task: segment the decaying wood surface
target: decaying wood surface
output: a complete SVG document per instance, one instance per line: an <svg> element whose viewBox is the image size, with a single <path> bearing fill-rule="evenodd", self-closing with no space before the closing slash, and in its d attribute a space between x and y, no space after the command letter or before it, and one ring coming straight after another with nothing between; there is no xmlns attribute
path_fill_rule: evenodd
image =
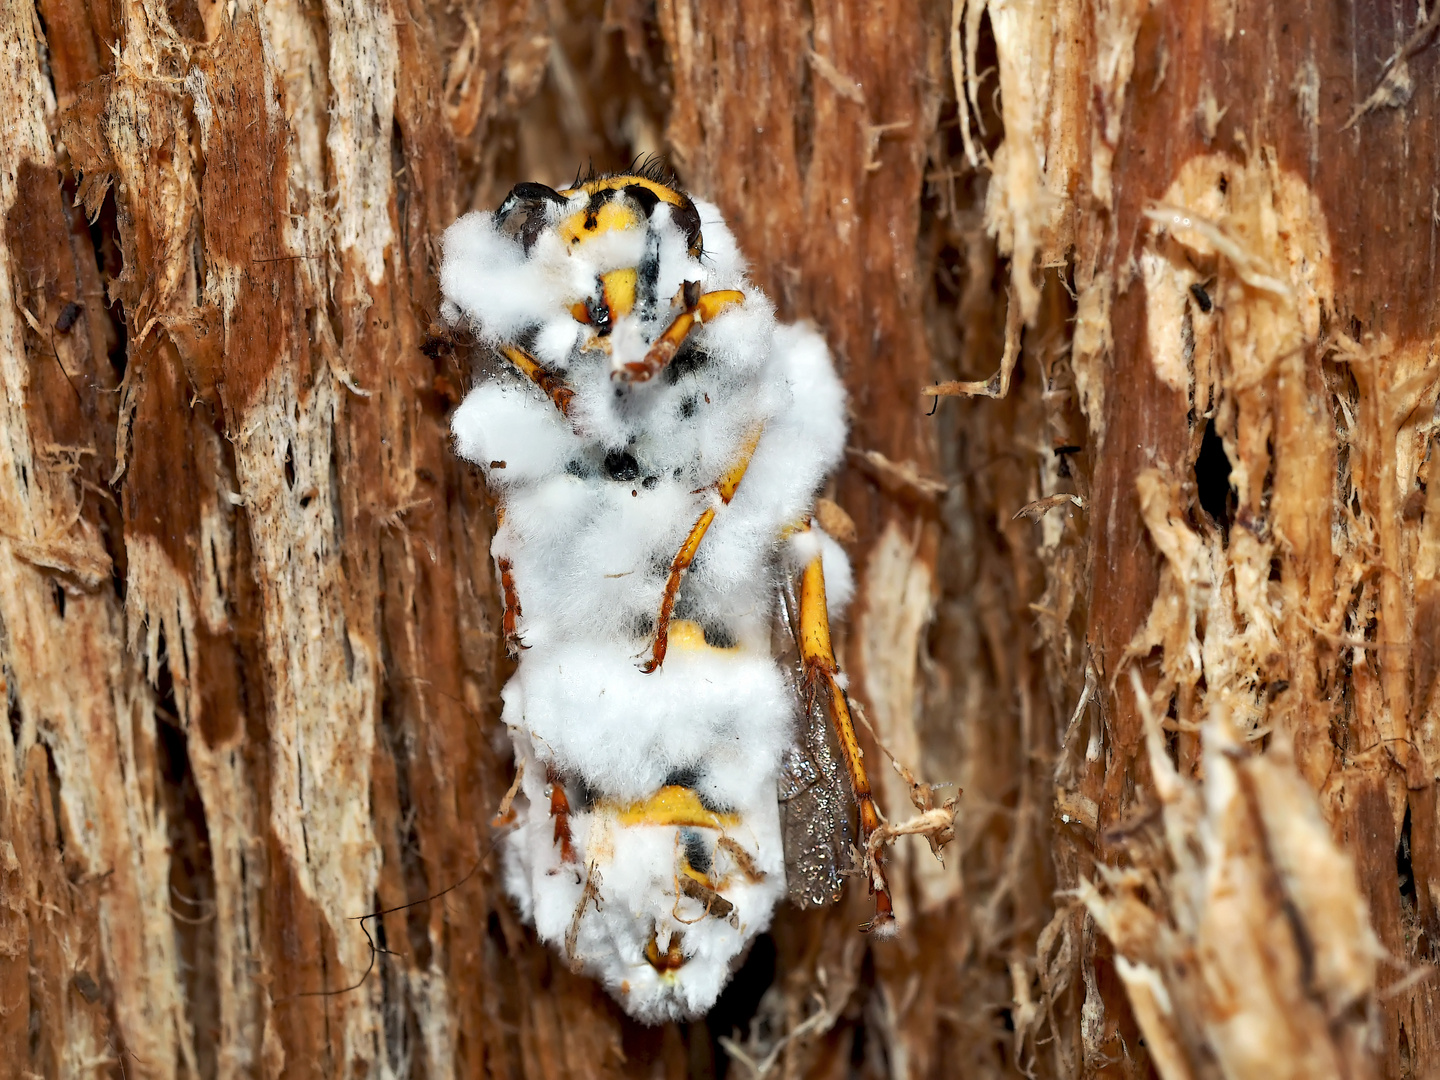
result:
<svg viewBox="0 0 1440 1080"><path fill-rule="evenodd" d="M1435 476L1440 357L1440 44L1418 1L861 0L526 0L427 5L423 0L0 0L0 217L0 652L10 720L0 741L0 1058L13 1076L978 1077L1421 1077L1440 1071L1440 799L1440 477ZM461 211L492 206L517 179L559 182L654 151L725 211L781 313L823 327L852 391L851 462L831 492L854 520L860 602L842 641L854 689L881 743L927 779L964 788L945 866L915 837L896 849L898 942L865 940L859 891L828 913L783 912L707 1022L643 1029L533 941L498 888L490 822L511 777L497 706L504 665L485 492L447 446L447 415L467 387L465 356L422 347L435 312L437 238ZM871 751L888 813L908 813L908 787Z"/></svg>

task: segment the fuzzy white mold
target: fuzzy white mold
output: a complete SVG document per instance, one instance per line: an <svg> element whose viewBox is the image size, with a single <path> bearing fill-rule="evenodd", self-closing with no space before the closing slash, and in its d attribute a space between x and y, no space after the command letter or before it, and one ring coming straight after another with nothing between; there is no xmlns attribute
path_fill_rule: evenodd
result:
<svg viewBox="0 0 1440 1080"><path fill-rule="evenodd" d="M499 352L452 418L457 451L480 466L504 510L491 548L513 608L518 670L503 691L504 714L524 776L505 850L505 885L540 937L606 986L634 1017L651 1022L696 1016L708 1010L787 889L776 792L781 757L792 737L798 705L769 649L780 577L817 549L824 553L832 615L847 601L851 574L840 547L818 532L786 542L843 450L846 402L824 341L809 327L777 325L772 305L747 277L732 235L716 208L641 177L561 193L523 184L496 213L469 213L446 232L441 280L447 317L494 350L516 345L569 390L563 403ZM744 296L694 328L668 365L644 382L623 377L627 364L641 363L685 304L688 296L734 290ZM657 672L643 672L673 559L707 507L715 516L679 589L668 655ZM753 455L731 502L721 497L721 480L753 446ZM608 305L624 285L633 270L633 298Z"/></svg>

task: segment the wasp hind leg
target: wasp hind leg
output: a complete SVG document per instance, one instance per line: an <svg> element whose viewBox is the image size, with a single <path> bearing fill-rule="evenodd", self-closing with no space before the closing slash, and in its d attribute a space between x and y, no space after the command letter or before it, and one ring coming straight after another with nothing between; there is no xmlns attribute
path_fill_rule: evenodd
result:
<svg viewBox="0 0 1440 1080"><path fill-rule="evenodd" d="M839 681L839 671L831 642L824 574L821 555L817 552L801 573L799 604L800 645L807 692L821 700L831 719L859 812L866 874L876 905L875 917L861 929L883 936L893 934L895 927L893 904L885 871L883 849L869 842L882 823L872 792L845 692Z"/></svg>

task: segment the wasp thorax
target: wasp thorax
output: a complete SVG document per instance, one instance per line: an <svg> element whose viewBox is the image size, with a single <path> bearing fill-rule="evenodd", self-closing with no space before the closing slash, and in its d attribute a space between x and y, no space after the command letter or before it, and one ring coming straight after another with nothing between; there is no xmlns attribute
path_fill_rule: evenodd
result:
<svg viewBox="0 0 1440 1080"><path fill-rule="evenodd" d="M692 1016L708 1009L787 889L778 789L782 756L796 739L798 669L782 669L771 650L778 595L800 565L812 565L834 611L848 596L850 570L837 546L808 525L811 501L843 449L845 400L823 341L811 329L776 325L771 304L750 281L719 212L652 174L597 177L567 189L519 184L494 214L469 214L446 233L442 277L446 318L469 325L490 358L452 421L458 450L482 468L501 509L492 547L500 579L501 631L518 664L502 695L521 783L505 848L506 886L541 938L607 986L632 1015L651 1021ZM805 678L835 688L834 661Z"/></svg>

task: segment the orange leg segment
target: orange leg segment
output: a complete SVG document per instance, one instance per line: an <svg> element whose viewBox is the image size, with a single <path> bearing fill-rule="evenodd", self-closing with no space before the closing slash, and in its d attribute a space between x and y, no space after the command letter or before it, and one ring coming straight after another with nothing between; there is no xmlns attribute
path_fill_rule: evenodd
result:
<svg viewBox="0 0 1440 1080"><path fill-rule="evenodd" d="M717 506L711 505L702 512L672 561L655 627L651 658L640 667L647 674L658 670L663 664L668 647L669 628L683 575L695 558L701 542L717 514ZM737 461L713 486L723 505L728 505L733 498L753 456L761 434L761 429L756 429L747 440Z"/></svg>
<svg viewBox="0 0 1440 1080"><path fill-rule="evenodd" d="M553 843L559 848L562 863L576 863L569 820L571 812L567 796L563 784L554 769L550 767L547 771L547 779L550 789L550 814L554 821Z"/></svg>
<svg viewBox="0 0 1440 1080"><path fill-rule="evenodd" d="M502 631L507 653L511 657L517 656L520 649L528 648L520 640L517 627L518 620L522 613L518 590L515 584L512 563L508 558L497 559L502 592Z"/></svg>
<svg viewBox="0 0 1440 1080"><path fill-rule="evenodd" d="M640 383L650 380L668 365L695 326L711 320L727 309L745 302L744 294L735 290L720 290L701 295L691 304L687 304L655 341L642 361L626 363L614 374L625 381Z"/></svg>
<svg viewBox="0 0 1440 1080"><path fill-rule="evenodd" d="M822 561L818 553L802 571L799 602L800 646L809 693L824 695L828 700L828 710L848 773L859 812L862 834L862 848L868 851L869 838L881 824L845 693L837 678L839 671L831 641ZM866 868L871 890L876 899L876 917L861 929L886 933L894 924L893 906L883 861L883 851L877 850Z"/></svg>
<svg viewBox="0 0 1440 1080"><path fill-rule="evenodd" d="M567 415L574 392L561 377L548 370L526 351L514 345L506 344L499 347L501 354L523 374L533 382L550 398L562 415Z"/></svg>

